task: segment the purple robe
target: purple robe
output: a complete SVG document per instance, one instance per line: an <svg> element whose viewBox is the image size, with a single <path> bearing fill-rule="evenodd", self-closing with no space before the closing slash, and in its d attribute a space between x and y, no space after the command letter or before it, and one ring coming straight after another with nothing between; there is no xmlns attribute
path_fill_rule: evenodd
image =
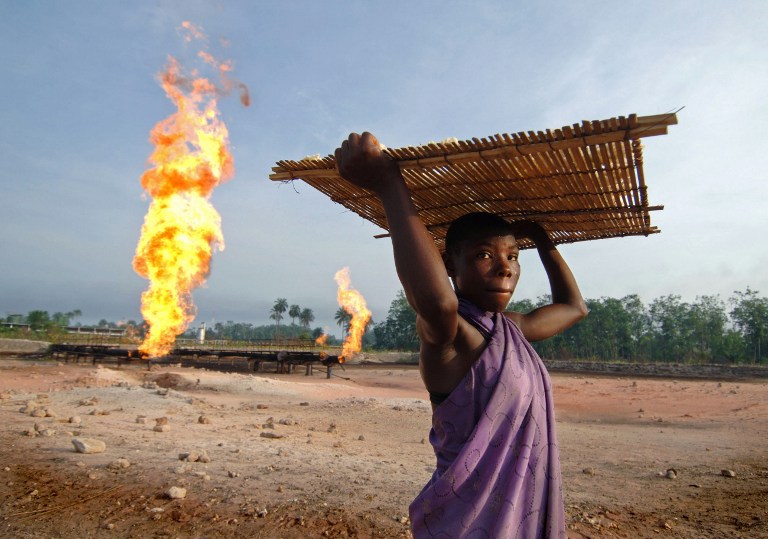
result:
<svg viewBox="0 0 768 539"><path fill-rule="evenodd" d="M485 313L467 301L460 300L459 313L486 337L487 346L459 384L444 402L435 407L430 437L437 459L436 471L409 508L414 538L456 539L461 538L565 538L565 520L551 381L543 363L516 325L501 313Z"/></svg>

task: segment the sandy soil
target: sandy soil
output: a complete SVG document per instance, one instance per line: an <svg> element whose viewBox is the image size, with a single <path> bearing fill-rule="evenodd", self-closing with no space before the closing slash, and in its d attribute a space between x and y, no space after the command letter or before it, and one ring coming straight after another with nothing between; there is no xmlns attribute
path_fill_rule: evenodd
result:
<svg viewBox="0 0 768 539"><path fill-rule="evenodd" d="M251 375L169 367L147 370L136 367L113 368L0 358L0 535L11 538L234 537L293 538L316 537L409 537L406 507L431 474L434 458L427 440L431 411L415 368L350 366L328 381L323 374ZM553 375L570 537L681 537L685 538L768 537L768 384L764 381L696 381ZM107 447L103 453L78 454L71 441L74 436L103 440ZM180 461L180 454L204 451L207 458L194 462ZM173 500L167 493L172 486L186 488L186 498ZM155 432L156 418L168 418L169 431ZM666 478L668 468L675 471L676 479ZM733 470L735 477L725 477L721 470ZM76 415L82 423L68 422Z"/></svg>

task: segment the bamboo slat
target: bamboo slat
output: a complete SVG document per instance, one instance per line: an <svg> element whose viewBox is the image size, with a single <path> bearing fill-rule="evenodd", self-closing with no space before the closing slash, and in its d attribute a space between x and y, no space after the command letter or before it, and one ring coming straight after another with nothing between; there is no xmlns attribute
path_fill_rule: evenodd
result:
<svg viewBox="0 0 768 539"><path fill-rule="evenodd" d="M560 128L495 135L463 141L450 141L398 148L386 148L385 152L398 162L418 213L442 250L447 227L454 219L473 211L491 211L511 221L531 219L541 223L557 244L625 236L656 234L660 230L651 225L650 212L664 209L660 205L650 206L644 174L641 138L666 134L668 126L677 124L676 113L638 117L634 114L603 120L585 121ZM302 180L338 203L384 229L388 229L382 205L374 195L343 180L337 173L334 156L278 161L269 177L275 181ZM521 242L521 248L533 247L529 242Z"/></svg>

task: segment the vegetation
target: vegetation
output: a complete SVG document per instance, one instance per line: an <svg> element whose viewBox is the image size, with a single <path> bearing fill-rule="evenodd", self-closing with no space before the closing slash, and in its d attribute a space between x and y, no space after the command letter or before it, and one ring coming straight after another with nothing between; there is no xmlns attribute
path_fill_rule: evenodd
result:
<svg viewBox="0 0 768 539"><path fill-rule="evenodd" d="M280 322L283 318L283 314L288 310L288 304L287 299L283 298L277 298L270 312L270 319L275 320L275 331L274 335L277 337L279 336L279 328Z"/></svg>
<svg viewBox="0 0 768 539"><path fill-rule="evenodd" d="M567 359L574 358L607 360L656 361L700 363L722 362L733 363L763 363L765 359L765 341L768 336L768 300L758 297L758 293L747 288L746 292L735 292L727 304L717 296L700 296L692 303L683 302L678 295L661 296L645 306L636 294L619 299L605 297L586 301L591 313L586 319L560 335L533 345L542 357ZM545 296L534 302L516 303L510 306L512 310L537 306L548 302L549 298Z"/></svg>
<svg viewBox="0 0 768 539"><path fill-rule="evenodd" d="M292 324L288 326L281 326L279 335L275 334L277 329L275 325L267 325L255 326L249 323L228 321L224 323L216 323L213 328L206 328L206 339L213 339L247 341L262 341L278 339L315 339L323 334L323 328L317 327L310 331L308 327ZM327 343L333 345L336 341L330 336ZM194 339L194 330L188 335Z"/></svg>
<svg viewBox="0 0 768 539"><path fill-rule="evenodd" d="M768 335L768 299L759 296L758 292L748 288L743 292L736 291L727 304L717 296L701 296L691 303L682 302L680 296L670 295L655 299L646 307L637 295L629 295L619 299L607 297L585 300L591 312L588 317L562 334L542 342L533 343L534 347L543 358L642 361L657 361L703 363L719 362L736 363L766 363ZM386 320L374 327L375 347L382 349L418 350L418 340L415 329L415 314L401 291L392 303ZM511 302L509 310L527 312L550 302L549 296L543 296L534 301L527 299Z"/></svg>
<svg viewBox="0 0 768 539"><path fill-rule="evenodd" d="M348 334L350 327L352 319L352 315L346 311L343 307L339 307L335 313L334 319L337 323L342 329L344 335Z"/></svg>
<svg viewBox="0 0 768 539"><path fill-rule="evenodd" d="M419 349L419 341L416 332L416 314L410 306L402 289L391 304L385 321L374 326L373 330L376 348L415 351Z"/></svg>
<svg viewBox="0 0 768 539"><path fill-rule="evenodd" d="M556 359L582 359L608 361L655 361L701 363L768 363L768 300L756 291L748 288L744 291L737 291L725 302L718 296L699 296L692 303L684 302L679 295L668 295L655 299L646 306L636 294L618 298L607 297L586 300L591 313L585 320L556 337L532 345L542 357ZM309 330L315 318L312 309L289 304L285 298L278 298L269 313L274 325L255 326L251 324L229 321L207 328L206 338L242 341L261 341L277 339L315 339L324 333L320 327ZM416 330L416 317L401 290L390 305L386 319L382 323L370 323L362 343L367 349L417 351L419 346ZM35 310L23 315L9 315L0 331L4 337L31 338L27 329L19 330L15 325L26 324L37 333L36 338L45 338L45 333L54 336L82 313L78 310L50 315L47 311ZM551 301L547 295L534 300L524 299L510 303L509 310L528 312ZM333 316L338 325L346 332L352 317L340 307ZM121 324L101 320L98 325L102 327L133 326L137 335L141 336L141 326L133 321ZM291 319L290 325L280 325L286 311ZM331 336L327 342L332 345L340 342ZM187 336L194 337L197 329L190 329Z"/></svg>

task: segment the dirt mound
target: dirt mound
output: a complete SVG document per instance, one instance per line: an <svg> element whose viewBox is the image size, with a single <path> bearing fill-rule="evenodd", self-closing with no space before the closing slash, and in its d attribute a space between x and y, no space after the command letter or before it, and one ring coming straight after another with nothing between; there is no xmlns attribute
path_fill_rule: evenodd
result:
<svg viewBox="0 0 768 539"><path fill-rule="evenodd" d="M146 381L153 382L159 387L173 389L188 389L196 385L183 376L175 373L162 373L160 374L147 376Z"/></svg>

